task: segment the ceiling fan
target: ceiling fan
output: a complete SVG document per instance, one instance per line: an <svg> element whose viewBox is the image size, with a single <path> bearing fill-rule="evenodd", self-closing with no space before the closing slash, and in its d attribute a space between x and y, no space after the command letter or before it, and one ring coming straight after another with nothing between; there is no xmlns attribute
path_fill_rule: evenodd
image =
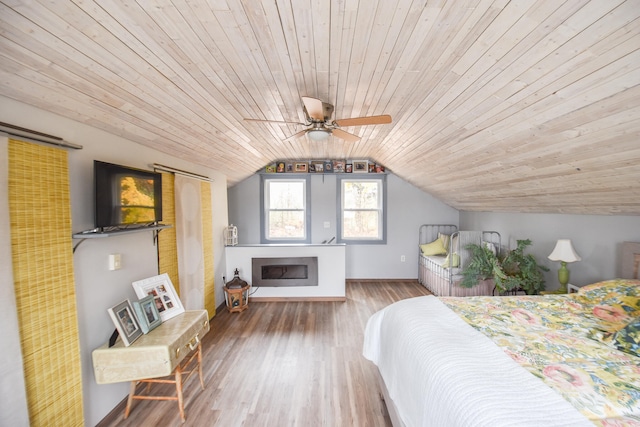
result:
<svg viewBox="0 0 640 427"><path fill-rule="evenodd" d="M319 141L326 140L331 134L348 142L357 142L361 137L339 129L341 127L384 124L392 123L392 117L388 115L383 115L331 120L334 110L334 106L312 97L301 97L304 105L303 111L306 119L306 123L290 121L279 121L245 118L246 121L252 121L276 123L289 124L297 124L309 127L308 128L290 136L284 140L301 137L306 134L314 141Z"/></svg>

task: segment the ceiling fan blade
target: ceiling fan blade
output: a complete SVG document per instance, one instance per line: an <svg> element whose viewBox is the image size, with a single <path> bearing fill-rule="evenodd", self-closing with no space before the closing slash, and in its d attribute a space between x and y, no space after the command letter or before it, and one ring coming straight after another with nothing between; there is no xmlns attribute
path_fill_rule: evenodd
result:
<svg viewBox="0 0 640 427"><path fill-rule="evenodd" d="M298 132L284 139L283 141L286 141L292 139L298 138L306 134L308 130L304 130L299 132Z"/></svg>
<svg viewBox="0 0 640 427"><path fill-rule="evenodd" d="M304 123L292 121L280 121L270 120L258 119L244 118L243 120L247 121L264 122L272 123L289 124L296 124L306 126L306 124Z"/></svg>
<svg viewBox="0 0 640 427"><path fill-rule="evenodd" d="M381 124L388 124L392 122L392 119L390 115L381 115L377 116L373 116L354 118L338 119L334 122L339 126L343 127L354 126L370 125Z"/></svg>
<svg viewBox="0 0 640 427"><path fill-rule="evenodd" d="M344 140L348 142L356 142L362 139L358 136L344 131L340 129L333 129L332 132L333 135Z"/></svg>
<svg viewBox="0 0 640 427"><path fill-rule="evenodd" d="M315 98L309 97L304 97L303 95L302 100L306 109L307 113L311 119L319 121L325 121L323 104L321 100Z"/></svg>

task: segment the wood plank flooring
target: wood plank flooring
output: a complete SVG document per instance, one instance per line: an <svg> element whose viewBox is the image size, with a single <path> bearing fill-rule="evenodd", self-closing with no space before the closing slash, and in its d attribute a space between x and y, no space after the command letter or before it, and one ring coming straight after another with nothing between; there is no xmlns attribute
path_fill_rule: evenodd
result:
<svg viewBox="0 0 640 427"><path fill-rule="evenodd" d="M427 290L415 281L349 280L347 284L347 302L250 302L249 309L241 313L230 313L221 309L211 322L211 330L202 340L205 390L201 390L197 378L190 379L185 388L186 423L181 423L176 401L136 401L129 419L123 421L124 401L99 423L99 427L122 426L279 426L391 426L390 421L380 394L374 365L363 357L361 352L365 325L370 315L389 304L402 299L429 294ZM158 392L168 392L169 386L159 386Z"/></svg>

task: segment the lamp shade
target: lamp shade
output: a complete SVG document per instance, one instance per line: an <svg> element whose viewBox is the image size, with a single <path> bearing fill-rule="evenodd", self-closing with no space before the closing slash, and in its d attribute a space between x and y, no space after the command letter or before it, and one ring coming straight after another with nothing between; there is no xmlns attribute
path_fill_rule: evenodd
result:
<svg viewBox="0 0 640 427"><path fill-rule="evenodd" d="M552 252L547 258L553 261L561 261L567 263L575 262L581 260L581 258L576 252L572 245L571 240L567 239L559 239L557 242L555 247Z"/></svg>

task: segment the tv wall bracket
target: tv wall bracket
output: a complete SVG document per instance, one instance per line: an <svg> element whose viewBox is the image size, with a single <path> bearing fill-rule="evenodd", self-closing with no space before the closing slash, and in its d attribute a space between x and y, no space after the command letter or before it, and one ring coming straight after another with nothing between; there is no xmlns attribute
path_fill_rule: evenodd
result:
<svg viewBox="0 0 640 427"><path fill-rule="evenodd" d="M73 246L73 253L86 239L105 238L125 234L146 231L153 231L153 240L154 246L157 242L158 234L162 229L170 228L173 226L169 224L158 224L156 225L132 228L127 228L111 229L107 231L96 229L86 230L72 235L72 239L79 239L80 241Z"/></svg>

